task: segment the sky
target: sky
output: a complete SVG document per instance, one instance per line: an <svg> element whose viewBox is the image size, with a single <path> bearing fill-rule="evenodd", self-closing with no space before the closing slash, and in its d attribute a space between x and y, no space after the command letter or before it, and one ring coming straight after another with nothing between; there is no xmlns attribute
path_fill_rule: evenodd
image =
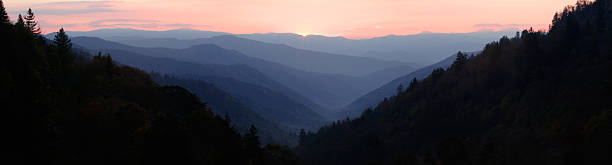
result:
<svg viewBox="0 0 612 165"><path fill-rule="evenodd" d="M547 29L555 12L561 11L567 5L575 4L576 0L3 0L10 16L13 21L18 13L25 13L29 7L34 11L44 32L52 32L62 27L70 31L85 31L106 28L129 28L149 30L191 29L226 32L239 34L248 33L294 33L302 35L310 35L343 36L349 38L366 38L389 35L406 35L424 32L447 33L462 33L480 31L493 31L513 29L524 29L530 27L541 30Z"/></svg>

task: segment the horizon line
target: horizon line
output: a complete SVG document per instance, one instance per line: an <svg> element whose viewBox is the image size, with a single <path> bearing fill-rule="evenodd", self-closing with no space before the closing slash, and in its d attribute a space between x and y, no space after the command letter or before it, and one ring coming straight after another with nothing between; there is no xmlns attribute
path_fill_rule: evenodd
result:
<svg viewBox="0 0 612 165"><path fill-rule="evenodd" d="M67 32L90 32L104 30L134 30L138 31L159 32L165 32L183 30L189 30L201 32L228 33L224 35L255 35L260 34L258 35L273 34L288 34L292 35L301 36L304 38L320 36L330 38L342 38L350 40L365 40L379 38L399 36L399 37L404 36L412 36L426 34L465 34L485 32L506 32L515 31L519 32L523 30L528 30L526 29L514 28L502 29L498 30L488 29L484 29L476 31L466 32L440 32L422 31L418 33L404 34L396 34L392 33L378 36L366 37L348 37L340 35L334 36L330 35L316 34L311 34L303 35L293 32L273 32L251 33L235 33L219 31L206 30L202 30L190 28L180 28L165 30L137 29L139 28L102 28L90 30L74 30L74 31L64 28ZM44 34L45 35L56 33L56 30L48 33ZM546 31L548 30L542 29L537 29L540 31Z"/></svg>

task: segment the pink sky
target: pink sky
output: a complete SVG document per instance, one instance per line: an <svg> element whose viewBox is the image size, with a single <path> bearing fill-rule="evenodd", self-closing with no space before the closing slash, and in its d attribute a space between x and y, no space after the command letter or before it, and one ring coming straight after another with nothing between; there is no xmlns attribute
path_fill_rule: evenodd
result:
<svg viewBox="0 0 612 165"><path fill-rule="evenodd" d="M130 28L152 30L165 30L181 28L239 33L247 33L288 32L302 34L317 34L331 36L343 36L351 38L365 38L392 34L401 35L419 33L423 31L449 33L534 27L538 29L546 29L555 12L562 10L564 6L574 4L577 0L110 0L106 1L92 0L3 0L12 19L16 19L16 14L24 12L31 7L37 15L44 32L56 31L60 26L72 31L80 31L104 28Z"/></svg>

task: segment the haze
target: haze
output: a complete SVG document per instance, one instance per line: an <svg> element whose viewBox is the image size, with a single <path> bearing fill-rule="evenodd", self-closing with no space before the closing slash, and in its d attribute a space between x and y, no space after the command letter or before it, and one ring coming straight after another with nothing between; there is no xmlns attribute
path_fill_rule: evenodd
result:
<svg viewBox="0 0 612 165"><path fill-rule="evenodd" d="M6 0L5 4L12 18L30 8L34 9L45 32L63 27L75 31L82 31L106 28L131 28L149 30L163 30L184 28L235 33L264 33L273 32L278 33L289 32L303 35L316 34L331 36L342 36L350 38L366 38L391 34L402 35L424 32L451 33L490 30L494 31L532 27L536 29L546 29L554 12L569 4L573 4L576 0L496 0L494 4L486 0L429 0L425 1L409 0L321 0L299 1L277 0L226 0L222 1L210 0L133 0L99 1L83 0L75 1L39 0Z"/></svg>

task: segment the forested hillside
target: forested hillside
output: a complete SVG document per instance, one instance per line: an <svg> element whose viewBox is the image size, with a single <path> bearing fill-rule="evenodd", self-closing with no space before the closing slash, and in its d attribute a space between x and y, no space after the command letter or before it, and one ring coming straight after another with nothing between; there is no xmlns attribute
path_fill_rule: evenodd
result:
<svg viewBox="0 0 612 165"><path fill-rule="evenodd" d="M315 133L302 133L300 143L296 150L299 156L312 164L477 164L612 164L612 90L612 5L610 0L598 0L593 2L580 0L576 5L568 7L554 16L549 32L526 30L512 37L503 37L498 41L487 44L481 54L471 57L460 53L449 69L437 69L428 77L421 81L414 81L404 90L380 103L375 109L366 110L358 119L341 121L325 126Z"/></svg>
<svg viewBox="0 0 612 165"><path fill-rule="evenodd" d="M452 64L455 59L456 55L451 55L453 56L448 57L443 60L436 63L419 69L406 75L394 79L378 88L373 90L362 96L358 98L346 106L342 111L338 112L336 116L342 118L347 118L345 117L354 118L359 117L362 112L371 107L375 107L377 103L381 102L385 98L393 95L397 93L398 88L403 88L409 85L413 79L421 80L425 78L431 74L433 70L440 68L446 69Z"/></svg>
<svg viewBox="0 0 612 165"><path fill-rule="evenodd" d="M2 1L0 1L0 47L2 58L0 68L0 88L5 121L8 125L6 147L9 159L20 164L295 164L296 160L287 147L272 145L261 147L255 127L251 127L248 133L241 135L231 126L229 121L215 114L193 94L178 86L161 86L155 83L147 73L130 67L116 65L110 56L99 54L88 59L86 54L81 54L73 51L70 39L61 29L52 42L41 37L33 11L28 11L25 16L19 16L13 24L6 13Z"/></svg>
<svg viewBox="0 0 612 165"><path fill-rule="evenodd" d="M153 72L155 73L151 73L152 80L161 85L176 85L185 88L198 97L210 107L214 113L229 118L231 124L233 124L239 132L247 133L249 131L250 125L255 125L258 130L258 135L262 144L284 144L292 146L297 145L297 137L295 133L291 132L289 128L282 127L264 118L253 111L247 106L242 104L239 99L214 86L214 85L203 81L192 79L182 79L167 75L163 75Z"/></svg>

